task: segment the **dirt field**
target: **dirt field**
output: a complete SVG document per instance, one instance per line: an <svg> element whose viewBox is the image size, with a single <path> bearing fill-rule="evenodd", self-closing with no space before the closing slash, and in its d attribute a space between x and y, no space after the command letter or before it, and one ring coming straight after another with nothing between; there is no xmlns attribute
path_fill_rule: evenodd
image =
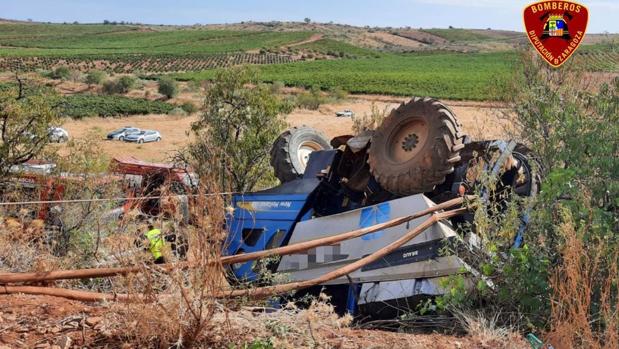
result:
<svg viewBox="0 0 619 349"><path fill-rule="evenodd" d="M191 123L196 120L197 115L185 117L162 115L147 115L118 118L88 118L81 120L72 120L61 125L69 131L71 137L80 137L91 136L97 138L101 147L110 157L131 155L146 161L164 161L170 158L173 153L188 143L191 138L189 132ZM381 96L356 96L347 101L339 103L322 105L317 111L297 109L286 118L291 126L307 125L321 130L329 137L334 137L339 135L350 134L353 122L350 118L337 118L334 112L350 108L358 116L369 114L373 103L381 110L390 110L406 99L397 97ZM507 123L499 118L505 110L500 106L488 103L472 102L451 102L447 101L446 104L451 107L463 125L464 131L475 139L490 139L500 137L505 134L504 129ZM146 129L154 129L160 131L163 137L162 142L140 144L104 140L105 134L122 126L133 126Z"/></svg>

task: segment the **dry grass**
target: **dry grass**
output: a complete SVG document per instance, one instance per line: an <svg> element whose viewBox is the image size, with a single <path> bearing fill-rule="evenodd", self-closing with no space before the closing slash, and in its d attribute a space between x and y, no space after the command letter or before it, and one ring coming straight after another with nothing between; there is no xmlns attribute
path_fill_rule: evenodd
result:
<svg viewBox="0 0 619 349"><path fill-rule="evenodd" d="M189 248L186 259L196 266L186 270L176 270L170 273L164 273L148 264L142 263L144 272L124 277L115 290L143 296L138 301L128 304L114 304L109 316L110 324L109 330L124 342L138 346L191 348L210 339L214 315L224 309L224 304L217 302L213 295L227 286L223 272L223 266L219 263L225 234L223 220L224 199L220 196L198 196L192 206L192 226L185 225L177 207L169 202L162 206L165 210L154 224L163 228L164 233L174 233L187 239ZM173 256L169 248L163 251L167 261L175 261L177 257Z"/></svg>
<svg viewBox="0 0 619 349"><path fill-rule="evenodd" d="M242 348L249 344L261 344L266 347L283 348L332 348L327 339L330 334L350 325L351 317L340 317L333 312L333 307L323 301L316 301L309 308L301 310L291 305L279 311L264 311L265 308L247 308L231 310L221 303L215 303L208 322L190 343L187 333L179 332L179 328L189 326L188 319L192 319L192 314L185 312L186 308L178 298L156 305L149 305L140 311L140 315L145 317L131 321L131 310L121 307L106 317L106 328L111 336L120 333L140 333L139 340L124 338L133 345L168 347L173 344L184 348L195 347L228 348L233 347ZM178 317L177 321L170 321L169 317ZM165 314L169 309L174 309L170 315Z"/></svg>
<svg viewBox="0 0 619 349"><path fill-rule="evenodd" d="M500 315L499 313L489 316L480 312L474 313L470 313L458 311L456 315L470 338L479 345L479 348L527 348L529 347L515 329L507 327L502 327L498 325Z"/></svg>
<svg viewBox="0 0 619 349"><path fill-rule="evenodd" d="M562 253L562 261L555 270L550 282L553 292L551 307L551 330L547 337L558 348L588 348L595 349L619 347L619 314L616 309L619 302L619 294L617 290L619 259L618 250L613 251L609 254L607 242L600 239L584 242L582 236L589 229L594 222L589 221L581 231L576 231L575 224L569 215L565 214L561 229L564 235L565 241Z"/></svg>

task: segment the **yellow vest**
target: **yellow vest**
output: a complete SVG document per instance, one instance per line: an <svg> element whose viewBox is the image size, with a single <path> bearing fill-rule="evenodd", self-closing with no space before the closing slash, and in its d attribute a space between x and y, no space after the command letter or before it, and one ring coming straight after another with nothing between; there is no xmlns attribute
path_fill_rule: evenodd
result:
<svg viewBox="0 0 619 349"><path fill-rule="evenodd" d="M146 237L149 242L149 247L148 249L153 256L154 260L162 256L162 249L164 245L164 240L161 235L161 231L158 229L152 229L146 233Z"/></svg>

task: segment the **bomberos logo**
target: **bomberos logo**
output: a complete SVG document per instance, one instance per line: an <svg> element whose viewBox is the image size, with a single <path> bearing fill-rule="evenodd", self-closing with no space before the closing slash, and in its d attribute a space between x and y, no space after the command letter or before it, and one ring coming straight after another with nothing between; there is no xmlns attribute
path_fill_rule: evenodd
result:
<svg viewBox="0 0 619 349"><path fill-rule="evenodd" d="M584 39L588 21L588 10L584 5L569 1L557 0L552 0L534 3L527 6L524 10L524 23L527 36L539 54L550 64L554 67L559 67L569 59Z"/></svg>

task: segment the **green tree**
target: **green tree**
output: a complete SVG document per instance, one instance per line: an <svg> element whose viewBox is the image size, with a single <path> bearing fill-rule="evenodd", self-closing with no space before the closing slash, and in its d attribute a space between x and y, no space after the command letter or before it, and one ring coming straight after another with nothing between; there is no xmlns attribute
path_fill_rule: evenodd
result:
<svg viewBox="0 0 619 349"><path fill-rule="evenodd" d="M158 92L163 95L167 98L172 98L178 95L178 83L174 80L173 79L168 77L165 77L161 79L160 78L159 83Z"/></svg>
<svg viewBox="0 0 619 349"><path fill-rule="evenodd" d="M272 143L286 126L282 115L289 113L292 109L290 105L272 93L268 86L258 83L255 72L245 67L219 71L207 92L204 105L204 113L192 126L196 141L189 146L189 153L192 163L200 175L217 180L224 188L242 192L254 189L259 183L273 174L268 159Z"/></svg>
<svg viewBox="0 0 619 349"><path fill-rule="evenodd" d="M58 100L57 95L51 90L36 86L24 86L20 81L18 86L10 86L0 89L0 178L5 178L10 172L12 167L26 162L40 154L49 141L49 127L54 125L59 121Z"/></svg>

